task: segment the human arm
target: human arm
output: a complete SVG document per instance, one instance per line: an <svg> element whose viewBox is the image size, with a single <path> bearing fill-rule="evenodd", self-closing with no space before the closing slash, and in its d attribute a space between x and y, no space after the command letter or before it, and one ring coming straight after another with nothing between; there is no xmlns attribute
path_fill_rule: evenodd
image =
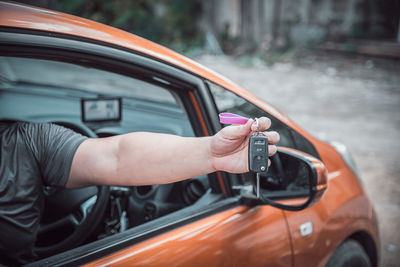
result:
<svg viewBox="0 0 400 267"><path fill-rule="evenodd" d="M83 142L78 148L73 159L69 178L66 186L72 188L95 184L114 185L142 185L170 183L220 170L236 173L248 172L247 157L247 148L248 138L257 129L252 119L246 125L226 127L213 136L207 137L183 137L172 135L143 132L139 132L99 139L89 139ZM279 135L275 132L267 132L270 142L270 156L276 152L275 144L279 141ZM259 119L261 131L270 128L270 120L264 117Z"/></svg>

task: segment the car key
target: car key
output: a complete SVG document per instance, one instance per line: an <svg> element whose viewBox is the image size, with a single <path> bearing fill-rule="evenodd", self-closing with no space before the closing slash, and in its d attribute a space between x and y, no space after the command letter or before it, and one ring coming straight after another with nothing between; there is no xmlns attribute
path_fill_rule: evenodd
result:
<svg viewBox="0 0 400 267"><path fill-rule="evenodd" d="M248 156L249 170L256 173L256 197L259 198L260 184L260 174L267 172L268 168L268 138L259 131L258 119L256 119L257 127L257 133L252 135L249 140Z"/></svg>

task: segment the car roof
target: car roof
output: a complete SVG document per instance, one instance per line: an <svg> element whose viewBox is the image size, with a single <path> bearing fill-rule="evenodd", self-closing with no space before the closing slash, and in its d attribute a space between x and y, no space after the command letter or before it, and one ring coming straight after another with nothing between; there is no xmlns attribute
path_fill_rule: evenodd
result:
<svg viewBox="0 0 400 267"><path fill-rule="evenodd" d="M94 40L126 48L178 67L184 70L207 79L241 96L246 98L253 103L268 110L268 112L275 116L279 119L297 128L288 118L273 107L226 78L194 61L167 48L133 34L99 23L90 20L59 12L22 4L9 2L0 2L0 26L56 33Z"/></svg>

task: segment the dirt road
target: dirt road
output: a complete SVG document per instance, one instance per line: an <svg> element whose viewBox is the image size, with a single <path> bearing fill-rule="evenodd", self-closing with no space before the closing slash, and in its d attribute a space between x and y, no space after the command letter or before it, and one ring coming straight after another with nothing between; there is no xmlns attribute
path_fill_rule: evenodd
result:
<svg viewBox="0 0 400 267"><path fill-rule="evenodd" d="M276 107L313 135L321 139L332 141L339 141L347 145L356 161L367 191L374 204L379 217L381 240L381 266L399 266L400 258L400 113L400 61L337 54L315 53L311 54L307 53L292 62L278 63L270 67L257 60L235 60L223 57L206 56L196 59L201 63L224 75Z"/></svg>

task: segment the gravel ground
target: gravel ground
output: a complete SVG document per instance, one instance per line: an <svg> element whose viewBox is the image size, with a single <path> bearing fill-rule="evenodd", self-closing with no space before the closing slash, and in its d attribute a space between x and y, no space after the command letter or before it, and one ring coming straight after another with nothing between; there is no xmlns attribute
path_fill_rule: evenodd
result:
<svg viewBox="0 0 400 267"><path fill-rule="evenodd" d="M306 53L292 62L277 63L269 67L259 60L247 58L239 60L225 57L203 56L196 60L222 74L276 107L313 135L321 139L341 142L348 146L357 164L365 185L366 190L373 202L379 217L381 240L381 266L399 266L400 254L400 177L400 61L351 55L324 53Z"/></svg>

